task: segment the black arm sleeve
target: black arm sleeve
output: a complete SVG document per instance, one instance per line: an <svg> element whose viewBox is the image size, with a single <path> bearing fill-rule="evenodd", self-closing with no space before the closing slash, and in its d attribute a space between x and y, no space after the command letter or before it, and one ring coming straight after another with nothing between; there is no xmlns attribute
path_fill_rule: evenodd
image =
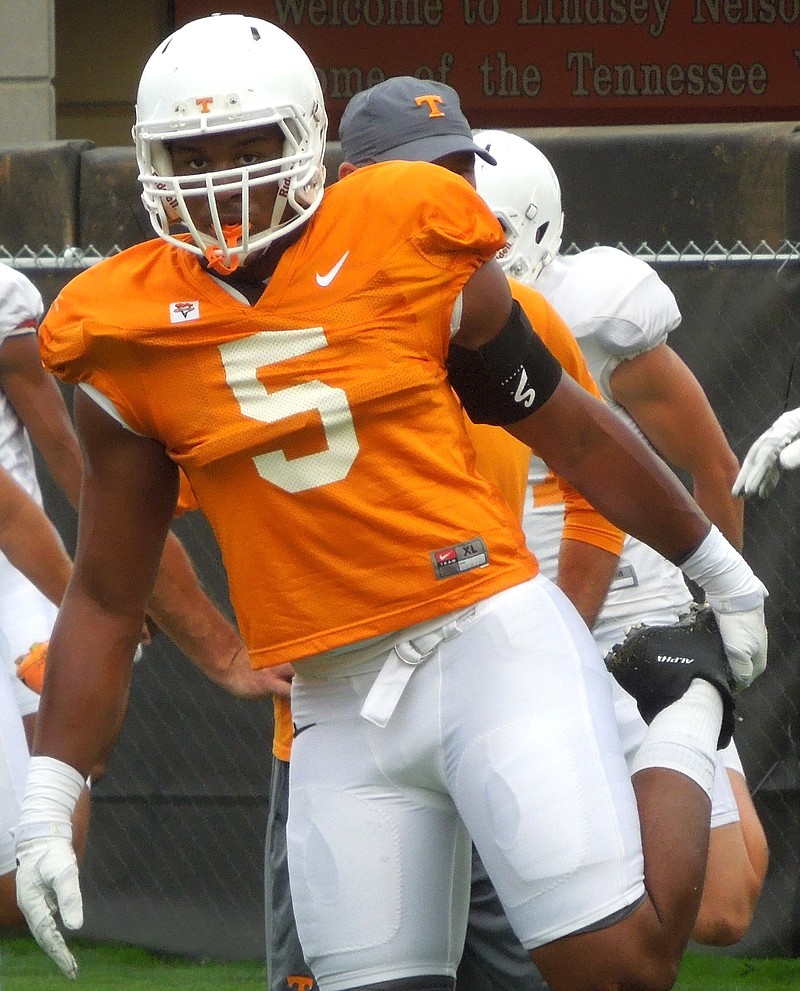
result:
<svg viewBox="0 0 800 991"><path fill-rule="evenodd" d="M561 365L534 331L516 299L507 322L496 336L475 351L451 344L447 364L451 384L472 422L503 426L515 423L527 417L547 401L556 389L563 372Z"/></svg>

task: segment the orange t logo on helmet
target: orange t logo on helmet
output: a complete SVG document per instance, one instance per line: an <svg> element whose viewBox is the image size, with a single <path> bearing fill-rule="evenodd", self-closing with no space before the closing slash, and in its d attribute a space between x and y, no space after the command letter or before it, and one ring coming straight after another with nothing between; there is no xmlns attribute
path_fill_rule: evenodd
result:
<svg viewBox="0 0 800 991"><path fill-rule="evenodd" d="M429 117L444 117L445 115L442 111L441 112L435 104L441 104L443 101L442 97L437 95L427 95L425 96L420 96L415 98L415 102L417 106L421 106L423 104L427 104L429 109Z"/></svg>
<svg viewBox="0 0 800 991"><path fill-rule="evenodd" d="M203 98L196 98L195 102L199 108L201 113L209 113L212 105L214 101L214 97L205 97Z"/></svg>

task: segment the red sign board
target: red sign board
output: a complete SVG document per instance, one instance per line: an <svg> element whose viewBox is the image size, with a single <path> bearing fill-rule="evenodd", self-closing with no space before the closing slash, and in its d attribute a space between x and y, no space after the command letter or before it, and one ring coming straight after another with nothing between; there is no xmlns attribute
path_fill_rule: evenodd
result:
<svg viewBox="0 0 800 991"><path fill-rule="evenodd" d="M800 119L800 0L236 0L175 0L175 25L218 11L248 13L280 25L302 45L314 63L324 89L334 137L341 112L353 93L391 76L408 74L447 82L457 90L471 125L504 127L779 120Z"/></svg>

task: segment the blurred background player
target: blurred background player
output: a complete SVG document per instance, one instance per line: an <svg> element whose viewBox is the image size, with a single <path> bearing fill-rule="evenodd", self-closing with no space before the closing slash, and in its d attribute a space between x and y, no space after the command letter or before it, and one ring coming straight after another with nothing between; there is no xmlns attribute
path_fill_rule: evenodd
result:
<svg viewBox="0 0 800 991"><path fill-rule="evenodd" d="M83 462L68 412L56 381L43 370L35 333L44 307L38 290L26 276L5 264L0 266L0 464L40 508L42 501L31 440L36 444L56 484L64 490L73 506L78 506ZM2 789L4 796L3 820L14 824L19 807L40 697L16 677L15 660L35 642L49 639L63 589L51 590L49 599L4 554L0 554L0 662L4 684L3 711L5 746ZM88 826L88 802L84 796L76 822L76 839L82 850ZM6 884L13 882L13 845L4 837ZM6 924L23 922L14 900L5 915Z"/></svg>
<svg viewBox="0 0 800 991"><path fill-rule="evenodd" d="M45 601L56 606L62 599L71 570L71 563L58 534L41 507L13 478L4 468L0 468L0 549L5 563L26 579ZM14 665L4 653L0 679L0 927L22 927L25 920L17 906L15 882L16 870L12 829L16 824L23 795L28 764L28 744L20 702L29 692L14 675ZM80 859L83 853L88 825L88 790L79 801L73 820L73 834L76 851Z"/></svg>
<svg viewBox="0 0 800 991"><path fill-rule="evenodd" d="M560 254L563 216L559 181L548 159L526 139L504 131L483 130L474 139L498 161L493 168L477 162L477 188L503 226L508 241L497 257L506 272L539 290L567 322L608 405L671 465L688 475L695 499L734 546L741 550L743 539L743 506L730 492L739 466L699 382L666 341L681 319L673 294L649 265L618 249L601 245L567 256ZM539 458L530 460L530 494L524 510L525 535L545 574L560 577L565 565L565 541L571 545L569 561L584 576L586 600L581 611L604 656L633 624L670 625L689 612L693 599L679 569L634 537L627 537L619 560L590 544L571 541L563 533L563 501L552 474ZM740 940L749 926L767 868L767 842L748 790L734 741L718 757L707 878L693 937L701 943L728 945ZM618 719L626 753L632 758L647 729L631 697L615 684Z"/></svg>

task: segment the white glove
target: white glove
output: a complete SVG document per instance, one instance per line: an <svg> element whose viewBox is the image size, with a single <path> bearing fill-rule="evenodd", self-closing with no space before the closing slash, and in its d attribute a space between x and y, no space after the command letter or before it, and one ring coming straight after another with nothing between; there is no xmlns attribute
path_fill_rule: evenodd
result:
<svg viewBox="0 0 800 991"><path fill-rule="evenodd" d="M83 925L82 901L78 880L78 864L69 839L51 836L43 836L35 839L17 840L17 898L19 906L37 943L57 965L66 978L77 980L78 969L77 963L56 926L55 911L59 912L66 928L77 929Z"/></svg>
<svg viewBox="0 0 800 991"><path fill-rule="evenodd" d="M749 686L766 668L767 654L767 635L763 604L768 592L742 557L713 525L707 536L689 558L680 565L686 576L694 581L704 590L707 602L715 614L731 668L734 691L738 692Z"/></svg>
<svg viewBox="0 0 800 991"><path fill-rule="evenodd" d="M782 414L752 445L748 451L733 487L733 495L746 497L756 495L765 498L772 493L780 477L781 471L790 470L800 467L800 408Z"/></svg>
<svg viewBox="0 0 800 991"><path fill-rule="evenodd" d="M18 824L14 831L16 844L17 872L16 883L18 904L36 941L68 979L77 979L77 964L56 925L56 915L60 914L64 927L77 930L83 923L82 902L78 878L78 865L72 845L71 817L85 781L78 771L63 762L45 756L33 756L30 762L25 794Z"/></svg>
<svg viewBox="0 0 800 991"><path fill-rule="evenodd" d="M715 612L716 618L729 661L734 681L734 691L738 692L751 684L766 669L768 636L764 618L763 604L754 609L740 612Z"/></svg>

